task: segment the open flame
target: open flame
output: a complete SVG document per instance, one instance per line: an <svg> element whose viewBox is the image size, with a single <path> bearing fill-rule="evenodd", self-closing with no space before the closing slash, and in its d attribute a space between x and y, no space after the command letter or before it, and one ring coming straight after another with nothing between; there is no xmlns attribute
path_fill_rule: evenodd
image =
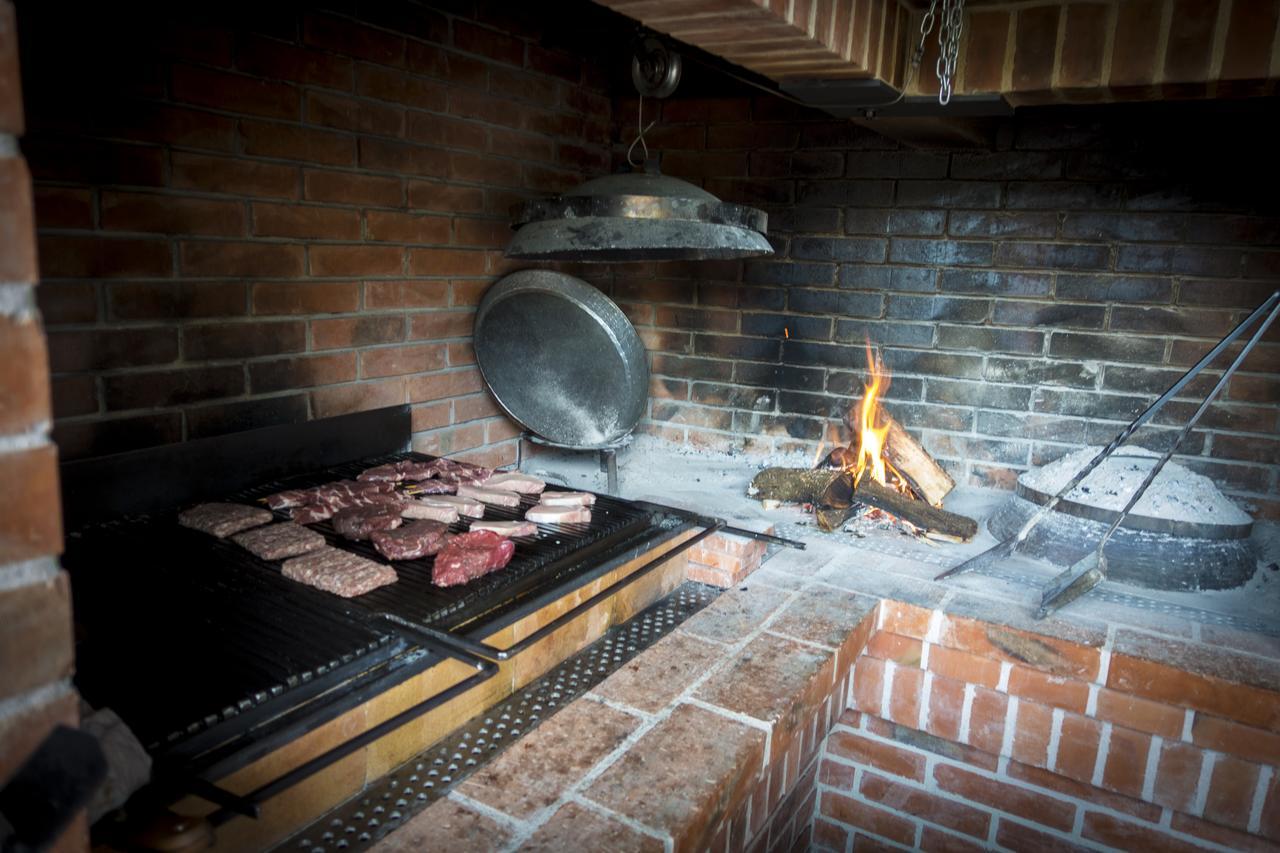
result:
<svg viewBox="0 0 1280 853"><path fill-rule="evenodd" d="M903 481L886 461L883 454L886 437L889 431L888 425L880 425L880 399L890 386L890 374L878 352L874 352L869 341L865 344L870 381L864 384L864 393L856 408L856 415L850 422L857 425L857 441L856 460L850 469L855 484L860 482L864 473L877 483L898 487ZM894 474L896 483L887 482L890 471Z"/></svg>

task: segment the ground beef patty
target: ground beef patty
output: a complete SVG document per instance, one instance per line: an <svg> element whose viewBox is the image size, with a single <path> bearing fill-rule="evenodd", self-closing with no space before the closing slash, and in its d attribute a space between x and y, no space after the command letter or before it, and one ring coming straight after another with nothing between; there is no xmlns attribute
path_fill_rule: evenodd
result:
<svg viewBox="0 0 1280 853"><path fill-rule="evenodd" d="M335 531L346 538L356 541L367 540L373 532L391 530L400 526L402 522L401 514L402 508L400 503L390 503L344 509L333 516L332 523Z"/></svg>
<svg viewBox="0 0 1280 853"><path fill-rule="evenodd" d="M178 520L180 525L207 533L219 538L225 538L235 533L265 524L272 520L272 513L266 509L231 503L204 503L179 513Z"/></svg>
<svg viewBox="0 0 1280 853"><path fill-rule="evenodd" d="M442 549L450 538L448 525L437 521L425 520L417 520L394 530L372 532L371 537L374 546L385 558L393 560L411 560L436 554Z"/></svg>
<svg viewBox="0 0 1280 853"><path fill-rule="evenodd" d="M325 547L325 539L321 534L293 522L281 522L240 533L232 537L235 542L262 559L277 560L300 555Z"/></svg>
<svg viewBox="0 0 1280 853"><path fill-rule="evenodd" d="M473 579L505 567L510 561L514 553L514 542L488 531L462 533L453 537L436 557L433 565L432 580L436 585L444 587L464 584Z"/></svg>
<svg viewBox="0 0 1280 853"><path fill-rule="evenodd" d="M285 577L346 598L357 596L398 580L398 576L393 568L337 548L326 547L285 561L281 571Z"/></svg>

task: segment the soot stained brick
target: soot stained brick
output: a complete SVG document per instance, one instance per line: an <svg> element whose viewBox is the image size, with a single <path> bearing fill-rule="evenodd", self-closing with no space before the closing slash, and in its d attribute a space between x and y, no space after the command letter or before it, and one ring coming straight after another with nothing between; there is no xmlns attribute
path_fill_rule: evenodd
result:
<svg viewBox="0 0 1280 853"><path fill-rule="evenodd" d="M948 349L968 349L986 352L1037 353L1043 351L1043 332L981 327L957 326L942 325L938 331L938 347Z"/></svg>
<svg viewBox="0 0 1280 853"><path fill-rule="evenodd" d="M1100 335L1066 332L1053 332L1049 347L1049 356L1056 357L1098 359L1110 361L1158 363L1162 360L1165 346L1163 339L1126 336Z"/></svg>
<svg viewBox="0 0 1280 853"><path fill-rule="evenodd" d="M822 435L825 424L822 420L795 415L773 415L751 412L733 411L732 427L736 432L753 434L783 435L802 440L818 440Z"/></svg>
<svg viewBox="0 0 1280 853"><path fill-rule="evenodd" d="M1062 442L1082 445L1086 440L1086 421L1047 414L1036 414L981 411L977 413L976 430L982 434L1026 439L1034 441Z"/></svg>
<svg viewBox="0 0 1280 853"><path fill-rule="evenodd" d="M935 236L940 235L944 232L946 216L946 212L935 210L898 210L890 212L887 224L888 232L893 235L916 236Z"/></svg>
<svg viewBox="0 0 1280 853"><path fill-rule="evenodd" d="M897 268L886 266L862 264L846 264L841 265L840 269L838 286L845 289L862 290L875 290L880 291L892 289L892 274Z"/></svg>
<svg viewBox="0 0 1280 853"><path fill-rule="evenodd" d="M812 317L778 314L743 314L742 319L742 331L744 335L795 338L822 341L830 340L833 322L830 318Z"/></svg>
<svg viewBox="0 0 1280 853"><path fill-rule="evenodd" d="M991 408L1025 411L1029 408L1032 389L1027 387L1000 385L984 382L958 382L940 379L931 379L926 382L925 399L930 402Z"/></svg>
<svg viewBox="0 0 1280 853"><path fill-rule="evenodd" d="M1171 279L1158 277L1058 274L1056 286L1056 296L1061 299L1087 300L1101 302L1139 302L1166 303L1172 300L1173 284ZM1184 293L1187 286L1184 282L1183 289Z"/></svg>
<svg viewBox="0 0 1280 853"><path fill-rule="evenodd" d="M1106 314L1105 306L1057 303L1053 304L1026 301L998 300L992 313L992 322L999 325L1068 328L1101 329L1104 325Z"/></svg>
<svg viewBox="0 0 1280 853"><path fill-rule="evenodd" d="M912 428L966 432L972 430L974 419L974 411L969 408L953 407L931 403L919 403L901 402L894 405L893 413L896 420L905 427Z"/></svg>
<svg viewBox="0 0 1280 853"><path fill-rule="evenodd" d="M995 255L997 265L1008 267L1079 270L1084 269L1106 269L1110 263L1110 250L1107 246L1082 244L1062 244L1031 242L1005 242L997 247Z"/></svg>
<svg viewBox="0 0 1280 853"><path fill-rule="evenodd" d="M1099 213L1075 213L1066 215L1062 228L1062 237L1070 239L1099 240L1133 242L1173 242L1181 239L1184 219L1178 216Z"/></svg>
<svg viewBox="0 0 1280 853"><path fill-rule="evenodd" d="M797 199L802 205L833 205L867 207L881 207L892 203L895 183L889 180L824 180L800 182Z"/></svg>
<svg viewBox="0 0 1280 853"><path fill-rule="evenodd" d="M1108 418L1118 420L1130 420L1142 412L1149 402L1146 398L1114 394L1104 394L1074 390L1037 388L1032 399L1032 409L1037 412L1069 416Z"/></svg>
<svg viewBox="0 0 1280 853"><path fill-rule="evenodd" d="M711 355L728 358L740 358L759 361L769 361L778 359L780 342L775 339L745 337L722 335L700 335L695 335L694 352L700 355Z"/></svg>
<svg viewBox="0 0 1280 853"><path fill-rule="evenodd" d="M922 207L992 209L999 207L1001 196L1001 184L995 182L959 181L902 180L898 182L897 205L903 207Z"/></svg>
<svg viewBox="0 0 1280 853"><path fill-rule="evenodd" d="M774 395L772 391L755 388L745 388L732 385L700 383L692 385L691 398L694 402L706 405L765 411L772 411L774 406Z"/></svg>
<svg viewBox="0 0 1280 853"><path fill-rule="evenodd" d="M1234 316L1230 312L1180 308L1132 307L1116 307L1112 309L1110 327L1114 330L1153 332L1165 332L1212 338L1220 337L1236 325Z"/></svg>
<svg viewBox="0 0 1280 853"><path fill-rule="evenodd" d="M889 257L894 263L935 264L947 266L973 266L990 264L993 256L993 244L985 242L970 242L926 239L894 238L891 244Z"/></svg>
<svg viewBox="0 0 1280 853"><path fill-rule="evenodd" d="M826 418L841 418L848 410L850 403L848 399L818 394L809 394L785 391L779 394L779 411L810 415Z"/></svg>
<svg viewBox="0 0 1280 853"><path fill-rule="evenodd" d="M1053 238L1058 226L1058 217L1055 213L1024 212L950 211L948 222L948 232L956 237Z"/></svg>
<svg viewBox="0 0 1280 853"><path fill-rule="evenodd" d="M963 379L982 379L982 357L950 353L891 348L884 351L884 359L887 366L895 373L904 373L931 376L944 376Z"/></svg>
<svg viewBox="0 0 1280 853"><path fill-rule="evenodd" d="M1038 385L1055 385L1079 388L1092 388L1096 386L1100 368L1096 363L1073 361L1037 360L993 357L988 359L983 375L986 380L993 382Z"/></svg>
<svg viewBox="0 0 1280 853"><path fill-rule="evenodd" d="M835 283L835 264L801 263L774 261L754 261L746 264L744 270L744 281L751 284L782 285L786 286L821 285L829 285Z"/></svg>
<svg viewBox="0 0 1280 853"><path fill-rule="evenodd" d="M953 322L973 322L980 323L986 319L990 311L991 301L987 299L971 299L944 297L926 297L889 295L885 316L889 318L911 320L947 320Z"/></svg>
<svg viewBox="0 0 1280 853"><path fill-rule="evenodd" d="M882 311L883 296L879 294L829 290L794 289L789 294L789 310L814 314L833 315L839 317L879 317Z"/></svg>
<svg viewBox="0 0 1280 853"><path fill-rule="evenodd" d="M844 397L860 397L869 378L866 372L855 372L831 370L828 376L827 391ZM887 389L882 388L884 399L892 401L919 401L923 399L925 379L898 375L893 378Z"/></svg>
<svg viewBox="0 0 1280 853"><path fill-rule="evenodd" d="M883 239L872 239L817 237L795 237L791 243L791 256L796 259L809 260L828 260L879 263L885 260L887 248L887 241Z"/></svg>
<svg viewBox="0 0 1280 853"><path fill-rule="evenodd" d="M927 347L933 343L935 327L932 323L900 323L877 321L838 320L836 326L834 338L837 342L848 343L858 343L869 340L881 345L889 345Z"/></svg>
<svg viewBox="0 0 1280 853"><path fill-rule="evenodd" d="M943 292L962 293L977 293L1013 296L1047 296L1053 287L1051 275L1034 273L1013 273L984 270L975 271L965 270L943 270L941 288Z"/></svg>
<svg viewBox="0 0 1280 853"><path fill-rule="evenodd" d="M650 355L652 373L682 378L716 380L727 380L731 377L733 369L732 362L656 353Z"/></svg>
<svg viewBox="0 0 1280 853"><path fill-rule="evenodd" d="M1045 210L1116 210L1121 208L1125 198L1125 188L1123 184L1108 184L1065 182L1010 182L1007 190L1006 207L1010 209Z"/></svg>
<svg viewBox="0 0 1280 853"><path fill-rule="evenodd" d="M789 340L783 343L781 360L785 364L811 367L818 366L845 368L854 368L861 364L863 359L861 346L846 346L831 344L812 343Z"/></svg>
<svg viewBox="0 0 1280 853"><path fill-rule="evenodd" d="M733 378L735 382L747 385L763 386L802 391L816 391L823 389L824 371L819 369L781 365L773 365L745 362L739 362L734 365Z"/></svg>

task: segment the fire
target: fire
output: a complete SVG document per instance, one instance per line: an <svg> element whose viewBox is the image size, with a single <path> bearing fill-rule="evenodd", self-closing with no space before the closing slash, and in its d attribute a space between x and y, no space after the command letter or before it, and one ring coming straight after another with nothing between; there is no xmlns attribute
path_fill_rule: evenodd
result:
<svg viewBox="0 0 1280 853"><path fill-rule="evenodd" d="M883 454L885 439L889 431L889 426L878 426L880 408L879 401L890 385L890 375L878 353L873 353L871 345L867 341L866 350L870 378L870 382L864 385L864 394L856 409L856 416L852 421L858 425L857 444L857 459L852 471L854 484L859 482L865 472L876 482L887 485L887 469L892 470L892 466L887 466Z"/></svg>

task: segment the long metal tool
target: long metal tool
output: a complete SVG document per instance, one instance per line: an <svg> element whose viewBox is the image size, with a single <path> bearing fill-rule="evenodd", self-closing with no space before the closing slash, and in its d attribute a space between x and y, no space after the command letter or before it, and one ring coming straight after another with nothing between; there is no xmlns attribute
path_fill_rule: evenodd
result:
<svg viewBox="0 0 1280 853"><path fill-rule="evenodd" d="M1086 465L1050 500L1033 513L1015 535L937 576L935 580L941 580L981 568L1013 555L1026 539L1034 527L1052 512L1063 498L1070 493L1096 468L1139 429L1151 420L1166 403L1175 396L1250 326L1273 310L1280 301L1280 290L1273 294L1227 335L1105 447ZM1252 346L1251 342L1244 352Z"/></svg>
<svg viewBox="0 0 1280 853"><path fill-rule="evenodd" d="M1155 464L1100 540L1096 548L1060 574L1045 589L1035 618L1042 618L1088 592L1106 577L1107 565L1104 547L1199 420L1239 366L1262 337L1280 312L1279 305L1274 307L1177 435L1171 445ZM1264 305L1276 302L1280 295L1279 290Z"/></svg>

